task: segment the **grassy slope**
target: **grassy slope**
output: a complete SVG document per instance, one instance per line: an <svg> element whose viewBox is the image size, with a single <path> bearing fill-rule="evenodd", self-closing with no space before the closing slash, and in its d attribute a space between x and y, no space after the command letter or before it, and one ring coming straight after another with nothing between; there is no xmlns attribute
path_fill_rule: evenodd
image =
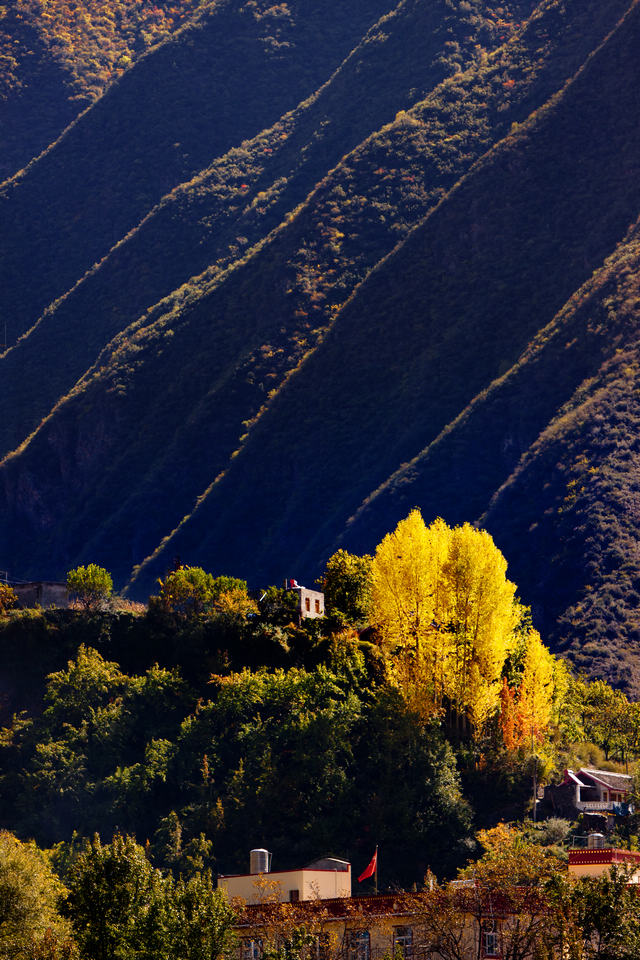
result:
<svg viewBox="0 0 640 960"><path fill-rule="evenodd" d="M0 200L0 315L7 317L10 343L30 327L50 301L63 294L173 187L202 169L216 156L270 124L323 83L368 28L388 7L387 0L360 0L347 6L298 0L287 5L270 6L267 0L240 5L236 0L220 0L212 10L205 10L189 25L138 61L47 152L3 188Z"/></svg>
<svg viewBox="0 0 640 960"><path fill-rule="evenodd" d="M21 442L94 361L109 340L172 290L209 267L209 278L279 224L341 157L410 102L476 56L478 40L485 46L499 41L507 27L498 28L492 18L479 16L472 8L461 16L447 7L445 1L403 0L355 50L327 85L300 107L254 139L232 150L195 179L175 190L60 301L47 310L36 326L0 363L0 401L16 413L0 425L0 453L5 453ZM64 346L71 340L75 344L72 352ZM523 13L518 3L513 13Z"/></svg>
<svg viewBox="0 0 640 960"><path fill-rule="evenodd" d="M372 484L434 437L475 395L512 364L537 330L549 323L558 309L613 248L639 207L636 59L633 50L639 33L639 10L635 6L622 25L555 102L486 157L402 247L373 273L345 309L327 339L291 381L256 428L231 468L156 564L160 569L171 552L221 568L243 569L261 580L280 575L284 556L294 570L310 571ZM253 545L248 572L246 544ZM629 80L621 92L620 75Z"/></svg>

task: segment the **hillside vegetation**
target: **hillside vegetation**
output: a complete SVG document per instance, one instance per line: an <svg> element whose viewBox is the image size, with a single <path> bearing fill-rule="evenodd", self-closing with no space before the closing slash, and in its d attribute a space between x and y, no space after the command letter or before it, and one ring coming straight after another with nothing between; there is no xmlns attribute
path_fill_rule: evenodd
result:
<svg viewBox="0 0 640 960"><path fill-rule="evenodd" d="M199 0L97 0L75 0L16 0L0 8L0 117L2 121L3 139L0 148L0 181L12 175L53 142L72 119L102 94L105 88L148 48L174 32L202 5Z"/></svg>
<svg viewBox="0 0 640 960"><path fill-rule="evenodd" d="M53 576L78 562L103 562L134 597L144 595L177 557L266 582L288 573L309 579L339 544L365 551L412 505L453 522L482 519L509 553L524 595L546 637L585 667L635 689L640 675L615 665L618 650L630 666L637 660L634 468L634 232L640 206L637 49L640 7L630 0L367 2L327 10L303 1L273 6L223 1L207 7L134 64L42 156L2 188L0 307L13 347L0 358L0 400L13 414L0 425L2 493L0 562L21 576Z"/></svg>

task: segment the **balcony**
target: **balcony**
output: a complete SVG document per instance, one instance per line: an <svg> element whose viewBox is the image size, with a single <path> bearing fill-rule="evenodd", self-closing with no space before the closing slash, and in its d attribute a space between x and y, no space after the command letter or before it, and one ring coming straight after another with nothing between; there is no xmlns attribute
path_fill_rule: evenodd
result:
<svg viewBox="0 0 640 960"><path fill-rule="evenodd" d="M613 812L615 805L613 801L581 801L576 803L576 808L582 812L591 813L596 813Z"/></svg>

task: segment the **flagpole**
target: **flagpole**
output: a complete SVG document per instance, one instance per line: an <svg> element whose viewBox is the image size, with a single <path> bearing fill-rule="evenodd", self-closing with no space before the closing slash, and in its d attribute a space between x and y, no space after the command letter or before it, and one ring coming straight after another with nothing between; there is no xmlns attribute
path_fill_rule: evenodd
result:
<svg viewBox="0 0 640 960"><path fill-rule="evenodd" d="M376 852L375 871L374 892L377 896L378 892L378 845L376 845Z"/></svg>

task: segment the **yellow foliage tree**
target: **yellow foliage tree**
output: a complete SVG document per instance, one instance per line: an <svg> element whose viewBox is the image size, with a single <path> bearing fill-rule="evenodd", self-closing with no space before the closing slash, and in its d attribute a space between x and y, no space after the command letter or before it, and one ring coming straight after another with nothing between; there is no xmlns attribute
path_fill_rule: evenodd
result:
<svg viewBox="0 0 640 960"><path fill-rule="evenodd" d="M515 585L506 578L507 562L488 533L466 524L453 530L447 570L450 595L451 628L455 659L449 674L449 698L461 717L466 713L477 730L497 707L500 693L502 667L513 642L518 610L515 600Z"/></svg>
<svg viewBox="0 0 640 960"><path fill-rule="evenodd" d="M464 724L468 720L477 731L497 709L500 695L502 666L512 644L518 609L514 599L515 587L506 577L506 561L487 532L477 530L468 524L452 529L440 518L426 528L419 510L414 510L378 545L372 566L371 620L379 631L388 656L389 672L404 692L407 699L425 715L437 714L447 703Z"/></svg>
<svg viewBox="0 0 640 960"><path fill-rule="evenodd" d="M449 636L443 628L447 618L447 593L444 571L449 551L451 531L442 520L437 520L427 529L419 511L414 509L378 546L372 565L372 582L371 621L380 631L387 654L390 673L413 705L427 715L438 710L442 703L449 657Z"/></svg>
<svg viewBox="0 0 640 960"><path fill-rule="evenodd" d="M517 719L517 734L520 744L525 745L529 743L539 745L545 741L547 729L551 721L554 704L554 657L543 644L537 631L532 630L529 635L522 679L518 693L516 713Z"/></svg>

